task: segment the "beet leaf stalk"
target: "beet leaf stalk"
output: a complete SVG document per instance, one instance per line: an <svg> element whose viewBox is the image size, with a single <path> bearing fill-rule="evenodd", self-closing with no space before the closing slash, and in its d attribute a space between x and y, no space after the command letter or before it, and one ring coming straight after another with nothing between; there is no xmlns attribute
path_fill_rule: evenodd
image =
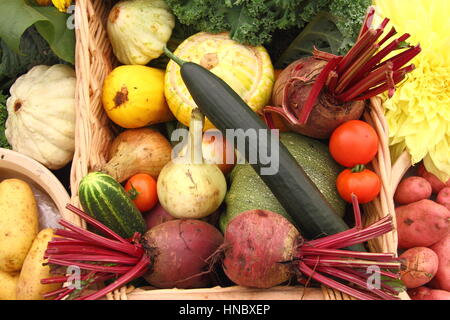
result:
<svg viewBox="0 0 450 320"><path fill-rule="evenodd" d="M337 56L314 49L312 56L297 60L283 70L275 84L272 98L274 105L265 107L263 111L266 122L269 127L273 127L272 113L280 115L291 129L302 134L316 138L328 138L330 133L338 125L346 121L358 119L361 115L364 106L359 103L377 95L387 92L389 97L393 97L397 85L405 79L407 74L416 69L413 64L406 65L422 51L420 45L413 46L405 42L411 36L407 33L395 38L397 31L393 27L388 32L384 32L390 20L386 18L378 27L372 27L375 9L370 7L355 45L343 56Z"/></svg>
<svg viewBox="0 0 450 320"><path fill-rule="evenodd" d="M223 264L225 272L230 279L237 284L243 286L262 288L268 288L285 283L292 277L297 277L301 283L309 283L310 278L322 284L362 300L395 300L399 299L397 290L390 283L399 282L401 263L394 253L378 253L358 252L341 249L358 243L362 243L392 231L393 227L392 217L388 216L366 227L363 227L357 196L352 196L355 219L355 226L351 229L336 234L310 241L303 239L298 230L286 219L278 214L269 211L257 210L252 210L242 213L230 222L225 234L225 256Z"/></svg>
<svg viewBox="0 0 450 320"><path fill-rule="evenodd" d="M41 279L41 284L58 283L64 283L63 288L45 294L45 298L54 297L55 300L65 299L90 300L99 299L114 290L141 276L148 271L150 260L140 242L141 235L137 233L130 239L124 239L108 228L77 208L71 205L66 205L68 209L82 218L89 224L103 233L105 237L80 228L62 219L59 223L67 229L58 229L55 233L56 237L49 242L45 255L48 264L69 267L77 267L82 270L79 280L70 275L57 275L51 278ZM83 295L85 291L95 285L111 279L116 279L111 284L97 291Z"/></svg>
<svg viewBox="0 0 450 320"><path fill-rule="evenodd" d="M160 288L192 288L205 287L210 284L212 269L208 259L214 255L223 243L223 236L218 229L204 221L192 219L178 219L165 222L153 227L144 234L135 233L130 239L124 239L108 228L76 207L68 205L68 209L76 214L104 235L104 236L83 229L61 219L60 224L66 229L59 229L55 231L55 236L48 244L44 257L51 268L53 277L41 280L42 284L59 283L63 284L62 288L45 294L45 298L84 300L93 300L102 298L107 294L137 278L143 277L150 285ZM107 280L106 285L100 289L95 290Z"/></svg>

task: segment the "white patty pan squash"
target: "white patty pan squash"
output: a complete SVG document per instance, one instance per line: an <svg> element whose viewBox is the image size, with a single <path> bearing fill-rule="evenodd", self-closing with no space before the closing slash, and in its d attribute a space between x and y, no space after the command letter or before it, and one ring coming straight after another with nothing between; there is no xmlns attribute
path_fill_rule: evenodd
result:
<svg viewBox="0 0 450 320"><path fill-rule="evenodd" d="M166 44L171 36L175 23L175 18L163 0L131 0L118 2L110 12L107 24L107 31L115 55L121 63L130 65L134 64L141 65L145 65L152 60L159 57L163 52L163 48Z"/></svg>
<svg viewBox="0 0 450 320"><path fill-rule="evenodd" d="M72 160L75 146L74 138L75 130L75 96L76 78L75 71L67 65L58 64L51 66L40 65L34 67L17 79L10 89L10 96L7 101L8 118L6 122L5 134L13 150L29 156L49 168L54 170L62 168Z"/></svg>

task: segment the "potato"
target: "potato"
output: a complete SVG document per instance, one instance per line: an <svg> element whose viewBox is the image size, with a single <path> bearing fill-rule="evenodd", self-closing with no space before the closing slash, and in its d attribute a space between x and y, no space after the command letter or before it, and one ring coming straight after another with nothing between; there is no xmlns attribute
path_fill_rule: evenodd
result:
<svg viewBox="0 0 450 320"><path fill-rule="evenodd" d="M396 213L399 248L407 249L414 247L429 247L445 237L450 230L450 211L445 207L431 200L425 199L407 205L398 207L395 209Z"/></svg>
<svg viewBox="0 0 450 320"><path fill-rule="evenodd" d="M0 300L16 300L16 292L17 282L19 277L19 273L11 274L1 271L0 271Z"/></svg>
<svg viewBox="0 0 450 320"><path fill-rule="evenodd" d="M50 267L42 265L45 261L44 254L47 248L48 242L52 239L54 232L53 230L48 228L40 231L33 243L31 248L24 262L17 285L17 300L43 300L43 294L57 289L61 287L61 284L48 284L44 285L39 282L42 279L51 277L50 272Z"/></svg>
<svg viewBox="0 0 450 320"><path fill-rule="evenodd" d="M432 188L430 183L425 179L421 177L412 176L405 179L400 182L395 193L394 198L395 202L402 205L409 204L421 200L430 198L432 193Z"/></svg>
<svg viewBox="0 0 450 320"><path fill-rule="evenodd" d="M450 234L449 234L434 245L430 247L437 255L439 262L437 273L432 281L433 287L444 290L450 291Z"/></svg>
<svg viewBox="0 0 450 320"><path fill-rule="evenodd" d="M428 248L424 247L417 247L406 250L403 254L400 255L400 259L404 259L405 261L406 270L401 270L401 279L404 283L407 288L415 288L423 285L429 282L435 275L438 269L438 263L439 263L437 254L432 250Z"/></svg>
<svg viewBox="0 0 450 320"><path fill-rule="evenodd" d="M429 182L432 187L432 191L436 194L439 193L442 189L446 187L450 187L450 179L445 183L441 181L438 177L431 173L426 170L423 164L421 164L418 169L418 175L424 178Z"/></svg>
<svg viewBox="0 0 450 320"><path fill-rule="evenodd" d="M445 187L439 192L436 199L437 203L444 205L446 208L450 210L450 187Z"/></svg>
<svg viewBox="0 0 450 320"><path fill-rule="evenodd" d="M24 181L17 179L7 179L0 182L0 270L10 273L20 271L24 260L38 232L38 211L34 195L29 185Z"/></svg>
<svg viewBox="0 0 450 320"><path fill-rule="evenodd" d="M450 292L444 290L440 290L432 289L425 287L421 287L410 290L408 290L409 297L413 300L450 300Z"/></svg>

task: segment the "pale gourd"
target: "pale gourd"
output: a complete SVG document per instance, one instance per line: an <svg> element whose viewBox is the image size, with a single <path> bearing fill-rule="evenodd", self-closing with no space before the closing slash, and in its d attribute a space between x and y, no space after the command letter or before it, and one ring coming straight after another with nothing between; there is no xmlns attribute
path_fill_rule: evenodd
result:
<svg viewBox="0 0 450 320"><path fill-rule="evenodd" d="M67 65L58 64L51 66L40 65L34 67L27 73L18 78L10 89L10 96L7 101L8 116L5 133L7 139L13 150L26 155L41 163L50 169L56 170L65 166L72 160L75 147L74 137L75 131L75 92L76 80L75 71Z"/></svg>
<svg viewBox="0 0 450 320"><path fill-rule="evenodd" d="M164 47L170 38L175 24L175 18L163 0L131 0L118 2L110 12L107 24L107 32L115 55L122 64L129 64L145 65L152 60L161 56Z"/></svg>

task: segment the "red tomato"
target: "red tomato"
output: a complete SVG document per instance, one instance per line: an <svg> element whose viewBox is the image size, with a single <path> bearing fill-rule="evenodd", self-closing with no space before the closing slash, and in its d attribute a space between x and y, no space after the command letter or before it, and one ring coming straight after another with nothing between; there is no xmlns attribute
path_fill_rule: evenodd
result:
<svg viewBox="0 0 450 320"><path fill-rule="evenodd" d="M344 171L340 173L337 179L336 183L337 189L341 197L346 201L352 203L351 194L354 193L358 198L359 203L367 203L373 200L377 197L380 192L381 188L381 181L377 174L370 170L366 169L359 172L353 172L349 169L345 169Z"/></svg>
<svg viewBox="0 0 450 320"><path fill-rule="evenodd" d="M151 176L147 174L136 174L129 179L125 185L125 189L128 193L136 206L141 212L145 212L150 210L156 205L158 201L157 192L157 185L155 179Z"/></svg>
<svg viewBox="0 0 450 320"><path fill-rule="evenodd" d="M331 135L329 145L330 153L335 160L335 161L344 166L351 168L357 165L364 165L372 161L376 154L377 154L379 141L377 133L370 125L363 121L357 120L351 120L338 127Z"/></svg>

